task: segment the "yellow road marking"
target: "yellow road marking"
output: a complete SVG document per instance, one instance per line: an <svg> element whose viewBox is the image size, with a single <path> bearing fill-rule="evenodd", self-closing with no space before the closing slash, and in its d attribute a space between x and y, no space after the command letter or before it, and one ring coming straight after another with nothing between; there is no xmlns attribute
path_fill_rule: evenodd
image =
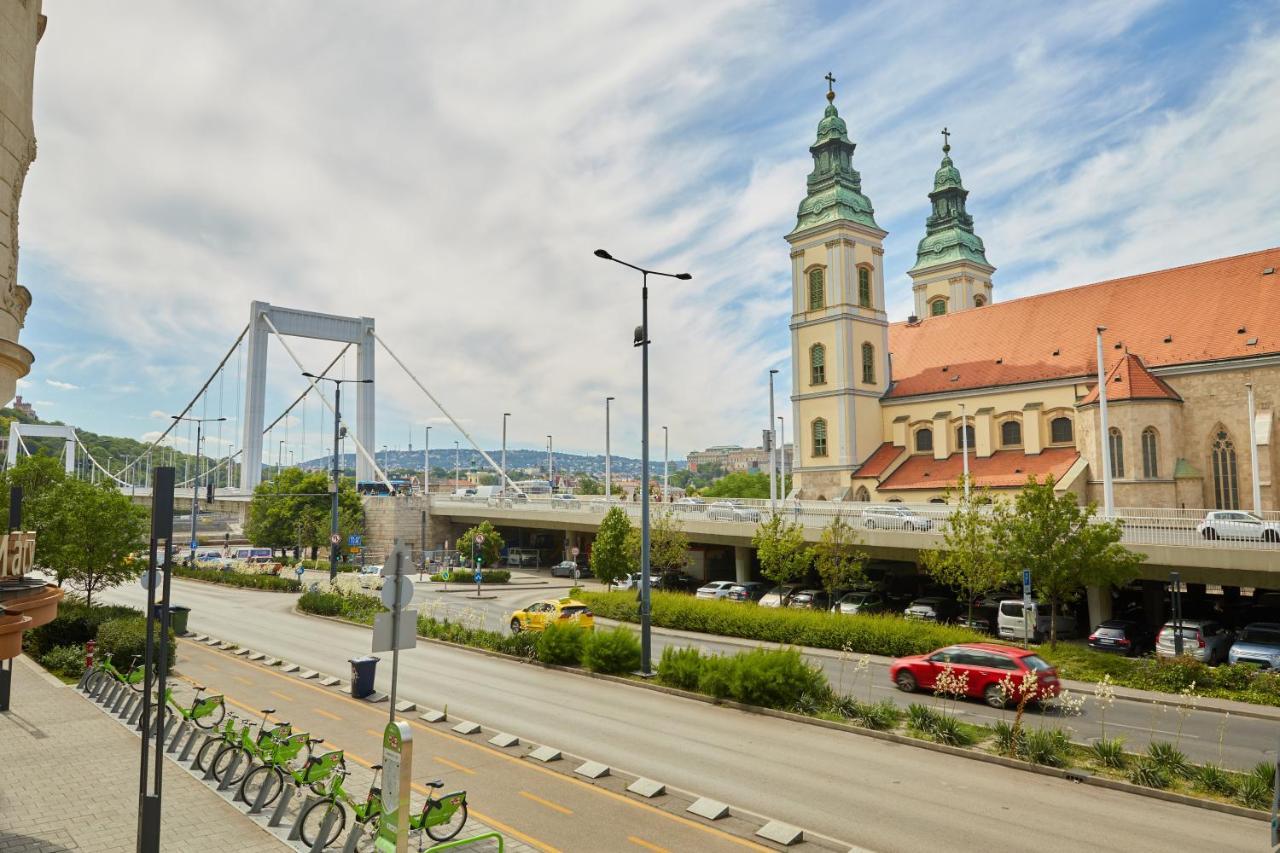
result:
<svg viewBox="0 0 1280 853"><path fill-rule="evenodd" d="M337 721L342 721L343 717L318 708L313 708L313 712L329 719Z"/></svg>
<svg viewBox="0 0 1280 853"><path fill-rule="evenodd" d="M671 853L668 849L651 843L633 835L629 835L627 838L628 841L636 845L657 853Z"/></svg>
<svg viewBox="0 0 1280 853"><path fill-rule="evenodd" d="M271 695L272 695L284 701L292 702L293 700L291 696L275 691L269 691Z"/></svg>
<svg viewBox="0 0 1280 853"><path fill-rule="evenodd" d="M523 790L518 792L519 795L539 804L565 815L573 815L572 810L537 796L529 792Z"/></svg>
<svg viewBox="0 0 1280 853"><path fill-rule="evenodd" d="M457 744L463 744L493 757L517 764L526 769L543 774L560 781L648 812L751 850L767 851L771 849L723 831L665 811L657 807L602 788L585 781L565 776L553 770L535 765L520 758L491 750L482 744L436 730L416 720L407 720L416 729ZM286 681L295 686L300 686L369 711L379 710L359 700L338 694L316 685L302 683L283 674L260 668L236 658L231 661ZM491 824L500 830L510 832L528 843L548 851L554 850L542 843L530 840L514 830L472 810L478 819ZM200 645L184 639L180 642L204 649Z"/></svg>
<svg viewBox="0 0 1280 853"><path fill-rule="evenodd" d="M439 756L433 756L433 760L439 763L470 775L475 775L476 771L472 769Z"/></svg>
<svg viewBox="0 0 1280 853"><path fill-rule="evenodd" d="M233 679L247 686L252 686L253 682L249 679L245 678L241 676L232 676Z"/></svg>
<svg viewBox="0 0 1280 853"><path fill-rule="evenodd" d="M383 732L371 729L366 729L367 733L379 739L383 738Z"/></svg>

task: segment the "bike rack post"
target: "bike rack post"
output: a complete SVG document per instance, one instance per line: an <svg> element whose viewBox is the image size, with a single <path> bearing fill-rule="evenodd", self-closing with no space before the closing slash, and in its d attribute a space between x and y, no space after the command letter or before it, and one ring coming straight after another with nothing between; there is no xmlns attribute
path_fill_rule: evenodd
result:
<svg viewBox="0 0 1280 853"><path fill-rule="evenodd" d="M294 788L285 786L281 793L279 801L268 822L268 827L277 827L281 822L294 794Z"/></svg>
<svg viewBox="0 0 1280 853"><path fill-rule="evenodd" d="M135 695L132 690L127 689L118 694L111 706L111 713L117 714L123 706L126 700Z"/></svg>
<svg viewBox="0 0 1280 853"><path fill-rule="evenodd" d="M143 706L142 702L138 701L131 710L128 718L127 725L134 728L140 728L140 717Z"/></svg>
<svg viewBox="0 0 1280 853"><path fill-rule="evenodd" d="M271 783L276 778L273 776L269 776L266 782L261 786L253 804L250 807L249 814L259 814L262 810L265 804Z"/></svg>
<svg viewBox="0 0 1280 853"><path fill-rule="evenodd" d="M102 705L107 705L115 696L121 685L117 682L112 682L106 685L106 689L102 691L94 698Z"/></svg>
<svg viewBox="0 0 1280 853"><path fill-rule="evenodd" d="M310 849L310 853L322 853L327 846L326 841L335 821L339 810L335 809L327 812L319 830L315 841ZM299 829L301 824L299 820Z"/></svg>
<svg viewBox="0 0 1280 853"><path fill-rule="evenodd" d="M86 668L77 683L77 688L83 691L90 675L92 674L93 670L89 668Z"/></svg>
<svg viewBox="0 0 1280 853"><path fill-rule="evenodd" d="M168 742L173 732L176 725L176 718L172 715L167 715L163 734L161 738L161 742Z"/></svg>
<svg viewBox="0 0 1280 853"><path fill-rule="evenodd" d="M189 760L190 754L195 743L199 738L200 733L198 729L193 729L191 734L178 757L179 762L185 762ZM213 734L210 734L205 737L213 737Z"/></svg>
<svg viewBox="0 0 1280 853"><path fill-rule="evenodd" d="M202 778L203 781L207 781L214 780L214 766L217 753L216 751L209 756L208 763L204 771Z"/></svg>
<svg viewBox="0 0 1280 853"><path fill-rule="evenodd" d="M342 849L342 853L356 853L356 846L364 835L364 828L362 824L353 821L353 826Z"/></svg>
<svg viewBox="0 0 1280 853"><path fill-rule="evenodd" d="M231 784L240 763L242 757L241 753L237 750L233 754L229 765L224 773L224 775L218 784L216 790L221 791L226 790Z"/></svg>
<svg viewBox="0 0 1280 853"><path fill-rule="evenodd" d="M184 737L189 741L193 735L191 723L184 719L174 736L169 740L166 752L172 753L176 751L178 744L182 741Z"/></svg>
<svg viewBox="0 0 1280 853"><path fill-rule="evenodd" d="M308 794L298 812L298 818L294 823L288 836L288 840L293 841L299 840L301 829L301 816L306 812L313 802L317 801L319 798L313 795Z"/></svg>
<svg viewBox="0 0 1280 853"><path fill-rule="evenodd" d="M94 677L86 682L86 692L90 699L96 698L97 694L103 689L104 685L103 679Z"/></svg>

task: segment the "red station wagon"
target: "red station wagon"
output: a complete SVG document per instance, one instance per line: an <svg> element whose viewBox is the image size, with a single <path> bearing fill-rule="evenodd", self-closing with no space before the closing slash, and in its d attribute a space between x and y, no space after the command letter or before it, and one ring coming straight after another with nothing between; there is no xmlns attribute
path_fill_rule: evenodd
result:
<svg viewBox="0 0 1280 853"><path fill-rule="evenodd" d="M1038 687L1037 697L1044 698L1056 696L1060 689L1056 670L1033 652L1003 645L978 643L949 646L931 653L895 659L889 670L890 677L899 689L909 693L918 689L933 690L937 678L949 663L956 674L967 673L967 696L980 698L993 707L1002 707L1005 699L998 685L1008 675L1018 689L1027 671L1035 671Z"/></svg>

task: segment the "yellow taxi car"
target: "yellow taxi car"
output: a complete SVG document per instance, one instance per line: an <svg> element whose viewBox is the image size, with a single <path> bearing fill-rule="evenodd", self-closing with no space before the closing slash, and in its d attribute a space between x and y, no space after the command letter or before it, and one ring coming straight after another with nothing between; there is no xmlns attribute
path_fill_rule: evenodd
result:
<svg viewBox="0 0 1280 853"><path fill-rule="evenodd" d="M522 631L540 631L553 623L569 623L590 630L594 627L593 613L583 602L570 598L541 600L512 613L509 622L512 633L518 633Z"/></svg>

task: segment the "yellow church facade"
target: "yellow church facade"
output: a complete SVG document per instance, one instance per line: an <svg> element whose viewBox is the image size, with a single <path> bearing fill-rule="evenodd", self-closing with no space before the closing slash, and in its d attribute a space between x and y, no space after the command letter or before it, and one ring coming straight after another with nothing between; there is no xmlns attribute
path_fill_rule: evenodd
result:
<svg viewBox="0 0 1280 853"><path fill-rule="evenodd" d="M794 229L787 237L792 265L792 393L796 462L793 495L805 500L936 502L958 481L966 461L974 484L997 492L1017 489L1031 476L1053 476L1058 488L1103 505L1104 458L1109 460L1115 507L1272 510L1279 508L1276 406L1280 403L1280 247L1000 302L994 272L966 208L967 190L945 144L911 278L915 313L905 321L890 322L885 311L884 237L852 162L854 148L831 94L811 151L815 161ZM1105 388L1106 432L1098 377L1099 349Z"/></svg>

